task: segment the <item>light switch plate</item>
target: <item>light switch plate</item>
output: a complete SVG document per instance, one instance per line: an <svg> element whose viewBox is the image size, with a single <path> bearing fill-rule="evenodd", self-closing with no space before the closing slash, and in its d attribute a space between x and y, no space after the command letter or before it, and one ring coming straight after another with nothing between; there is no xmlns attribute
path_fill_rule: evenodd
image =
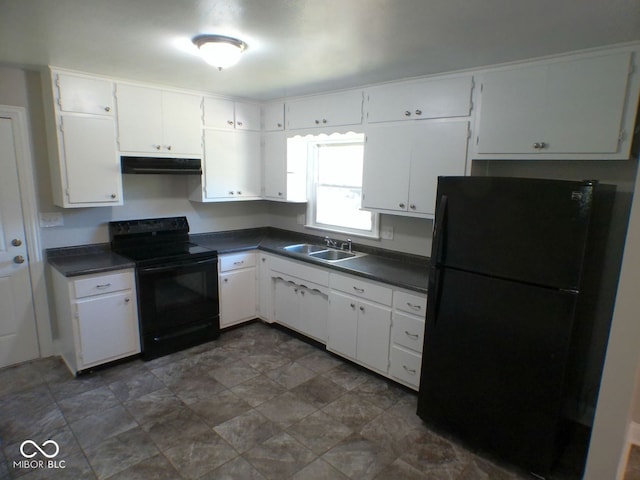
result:
<svg viewBox="0 0 640 480"><path fill-rule="evenodd" d="M382 227L380 231L381 238L387 240L393 240L394 236L394 231L393 227Z"/></svg>
<svg viewBox="0 0 640 480"><path fill-rule="evenodd" d="M63 214L60 212L39 212L39 221L40 227L45 228L52 227L63 226L64 224Z"/></svg>

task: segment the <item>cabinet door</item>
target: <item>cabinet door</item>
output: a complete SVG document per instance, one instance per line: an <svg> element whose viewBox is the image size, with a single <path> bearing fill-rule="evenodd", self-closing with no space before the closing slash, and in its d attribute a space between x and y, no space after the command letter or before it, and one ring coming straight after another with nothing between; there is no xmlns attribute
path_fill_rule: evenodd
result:
<svg viewBox="0 0 640 480"><path fill-rule="evenodd" d="M113 116L114 114L114 108L113 83L107 80L93 78L89 78L65 74L60 73L56 75L56 84L58 88L59 102L60 110L64 112L72 112Z"/></svg>
<svg viewBox="0 0 640 480"><path fill-rule="evenodd" d="M419 122L412 125L413 133L411 161L409 179L409 194L408 211L435 216L435 205L438 176L461 176L465 174L468 139L468 121L464 121L438 122Z"/></svg>
<svg viewBox="0 0 640 480"><path fill-rule="evenodd" d="M264 194L265 198L277 200L286 200L287 162L286 138L283 131L275 131L262 133L262 154L264 182L263 180Z"/></svg>
<svg viewBox="0 0 640 480"><path fill-rule="evenodd" d="M274 285L272 280L270 267L271 265L271 257L262 253L258 255L259 259L258 266L258 311L260 318L268 322L272 322L274 320L273 315L273 307Z"/></svg>
<svg viewBox="0 0 640 480"><path fill-rule="evenodd" d="M162 152L167 153L202 156L202 128L201 97L193 95L162 91L162 113L163 123Z"/></svg>
<svg viewBox="0 0 640 480"><path fill-rule="evenodd" d="M357 306L358 309L356 359L378 371L386 374L389 362L389 351L391 324L391 309L366 302L360 301Z"/></svg>
<svg viewBox="0 0 640 480"><path fill-rule="evenodd" d="M162 146L162 92L158 90L134 86L118 84L117 89L117 108L119 150L129 152L161 152Z"/></svg>
<svg viewBox="0 0 640 480"><path fill-rule="evenodd" d="M284 280L281 278L274 278L274 307L275 321L296 330L299 330L299 318L300 312L299 303L299 288L294 282Z"/></svg>
<svg viewBox="0 0 640 480"><path fill-rule="evenodd" d="M235 102L235 126L237 129L257 131L260 131L261 127L261 117L260 106L256 104L241 102Z"/></svg>
<svg viewBox="0 0 640 480"><path fill-rule="evenodd" d="M284 130L284 104L280 102L276 103L272 103L262 106L262 129L266 131Z"/></svg>
<svg viewBox="0 0 640 480"><path fill-rule="evenodd" d="M299 293L300 297L299 322L299 330L304 333L324 343L327 341L328 296L317 289L311 288L300 287Z"/></svg>
<svg viewBox="0 0 640 480"><path fill-rule="evenodd" d="M409 183L412 133L405 125L370 125L367 130L366 141L364 149L363 182L363 208L407 211Z"/></svg>
<svg viewBox="0 0 640 480"><path fill-rule="evenodd" d="M205 97L203 105L204 113L204 127L233 129L235 125L234 114L234 101L215 98L209 98Z"/></svg>
<svg viewBox="0 0 640 480"><path fill-rule="evenodd" d="M477 153L535 153L533 143L543 141L542 122L544 117L545 101L545 86L547 74L547 66L536 66L489 73L483 76L481 87L481 106L477 139Z"/></svg>
<svg viewBox="0 0 640 480"><path fill-rule="evenodd" d="M287 110L286 121L288 129L302 129L323 126L322 121L324 110L324 101L323 97L313 97L299 100L287 103Z"/></svg>
<svg viewBox="0 0 640 480"><path fill-rule="evenodd" d="M617 153L619 146L619 139L625 102L630 61L630 53L619 54L553 64L549 66L546 94L546 113L542 140L548 145L542 152L549 153Z"/></svg>
<svg viewBox="0 0 640 480"><path fill-rule="evenodd" d="M255 318L256 314L256 287L255 268L248 268L223 274L219 276L220 301L220 326L224 327Z"/></svg>
<svg viewBox="0 0 640 480"><path fill-rule="evenodd" d="M238 187L236 191L237 196L247 198L259 198L261 195L261 180L262 176L261 169L261 136L260 132L246 131L233 132L240 138L236 143L238 148L236 158L236 166L238 178Z"/></svg>
<svg viewBox="0 0 640 480"><path fill-rule="evenodd" d="M357 305L356 300L352 298L334 291L331 291L329 295L329 312L327 328L328 328L327 348L352 359L356 359L356 342L358 318Z"/></svg>
<svg viewBox="0 0 640 480"><path fill-rule="evenodd" d="M69 203L79 204L104 202L105 203L122 204L122 186L119 160L116 154L116 147L115 128L113 119L109 117L89 117L61 115L62 144L67 182L66 188Z"/></svg>
<svg viewBox="0 0 640 480"><path fill-rule="evenodd" d="M140 344L137 319L131 290L113 295L97 296L85 301L78 301L75 305L78 325L80 354L84 368L140 352Z"/></svg>
<svg viewBox="0 0 640 480"><path fill-rule="evenodd" d="M327 95L325 99L321 122L329 126L354 125L362 123L362 112L363 96L362 91L356 91L352 92L346 92L337 94Z"/></svg>

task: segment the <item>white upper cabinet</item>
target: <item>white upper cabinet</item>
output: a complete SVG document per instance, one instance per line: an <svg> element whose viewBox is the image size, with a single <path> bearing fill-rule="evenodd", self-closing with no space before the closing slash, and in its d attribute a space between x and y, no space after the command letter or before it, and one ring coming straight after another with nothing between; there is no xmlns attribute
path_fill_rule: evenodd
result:
<svg viewBox="0 0 640 480"><path fill-rule="evenodd" d="M208 128L249 130L258 131L261 129L261 115L260 106L256 104L244 102L235 102L231 100L209 97L205 97L204 102L204 126Z"/></svg>
<svg viewBox="0 0 640 480"><path fill-rule="evenodd" d="M317 96L291 101L286 104L286 124L288 129L303 129L362 124L362 91L351 91L341 93Z"/></svg>
<svg viewBox="0 0 640 480"><path fill-rule="evenodd" d="M202 153L202 116L201 109L202 97L194 95L118 83L116 92L118 112L118 138L120 151L125 152L171 156L179 155L200 157Z"/></svg>
<svg viewBox="0 0 640 480"><path fill-rule="evenodd" d="M70 112L112 116L114 115L114 97L113 93L114 87L113 82L104 79L84 77L61 73L55 75L57 88L59 93L58 100L59 107L61 112Z"/></svg>
<svg viewBox="0 0 640 480"><path fill-rule="evenodd" d="M365 92L367 115L367 119L369 123L406 120L414 120L451 117L469 116L472 105L471 101L472 81L472 76L464 76L451 78L391 84L368 88Z"/></svg>
<svg viewBox="0 0 640 480"><path fill-rule="evenodd" d="M484 74L481 79L480 105L477 122L477 132L474 144L474 156L478 158L501 158L495 155L507 155L511 158L547 158L551 159L572 158L628 158L635 111L625 113L631 57L630 52L611 54L518 67ZM628 101L628 105L635 105L638 93L634 91Z"/></svg>
<svg viewBox="0 0 640 480"><path fill-rule="evenodd" d="M363 187L363 208L382 212L433 218L435 211L437 177L441 175L465 175L469 125L468 118L459 120L436 120L388 125L378 124L368 126L364 154Z"/></svg>
<svg viewBox="0 0 640 480"><path fill-rule="evenodd" d="M114 83L105 79L51 70L51 84L44 89L45 101L45 110L48 115L46 124L49 144L51 180L54 204L65 208L121 205L123 200L119 158L117 154L114 100Z"/></svg>
<svg viewBox="0 0 640 480"><path fill-rule="evenodd" d="M262 129L265 131L276 131L284 129L284 104L281 102L276 102L274 103L270 103L262 106L261 110L262 116Z"/></svg>

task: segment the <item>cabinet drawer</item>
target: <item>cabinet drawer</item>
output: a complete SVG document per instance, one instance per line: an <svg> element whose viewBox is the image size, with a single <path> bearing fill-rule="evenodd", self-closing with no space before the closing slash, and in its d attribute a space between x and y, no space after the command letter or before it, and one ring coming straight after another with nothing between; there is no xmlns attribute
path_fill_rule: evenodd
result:
<svg viewBox="0 0 640 480"><path fill-rule="evenodd" d="M84 277L73 281L73 289L75 298L80 298L107 293L129 289L133 289L133 276L132 272L121 272L112 274Z"/></svg>
<svg viewBox="0 0 640 480"><path fill-rule="evenodd" d="M391 347L390 360L390 368L389 372L391 376L405 383L418 388L420 380L421 361L421 357L418 353L411 352L395 345Z"/></svg>
<svg viewBox="0 0 640 480"><path fill-rule="evenodd" d="M394 291L393 304L395 309L423 317L426 312L426 304L427 300L426 297L412 294L400 291Z"/></svg>
<svg viewBox="0 0 640 480"><path fill-rule="evenodd" d="M251 267L255 266L256 262L255 257L255 253L251 252L246 252L244 253L225 255L219 257L220 267L220 272L222 272Z"/></svg>
<svg viewBox="0 0 640 480"><path fill-rule="evenodd" d="M393 320L392 335L393 343L407 347L418 352L422 352L425 323L421 318L396 312L393 315Z"/></svg>
<svg viewBox="0 0 640 480"><path fill-rule="evenodd" d="M392 289L376 284L358 279L358 278L340 275L331 274L329 280L331 288L359 297L367 299L381 304L390 306L392 302Z"/></svg>

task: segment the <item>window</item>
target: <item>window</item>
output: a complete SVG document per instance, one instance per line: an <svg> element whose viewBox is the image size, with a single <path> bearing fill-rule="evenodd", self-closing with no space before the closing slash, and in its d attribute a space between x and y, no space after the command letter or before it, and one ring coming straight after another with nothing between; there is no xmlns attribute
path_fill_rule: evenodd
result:
<svg viewBox="0 0 640 480"><path fill-rule="evenodd" d="M378 214L361 210L364 134L350 134L305 138L307 155L310 168L310 193L307 211L307 227L363 236L378 237Z"/></svg>

